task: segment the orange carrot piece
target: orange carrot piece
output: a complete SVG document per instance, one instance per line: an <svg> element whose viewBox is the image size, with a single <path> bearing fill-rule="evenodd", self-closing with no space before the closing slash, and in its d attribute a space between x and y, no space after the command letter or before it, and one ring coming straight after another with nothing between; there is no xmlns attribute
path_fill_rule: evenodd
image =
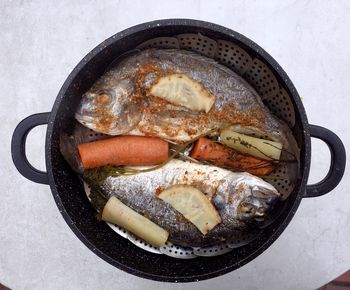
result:
<svg viewBox="0 0 350 290"><path fill-rule="evenodd" d="M217 166L228 168L239 171L245 171L255 175L267 175L271 173L273 169L273 166L271 162L264 160L262 160L252 156L242 154L236 151L221 144L216 143L206 138L200 138L195 144L191 152L190 156L195 159L200 160L208 161Z"/></svg>
<svg viewBox="0 0 350 290"><path fill-rule="evenodd" d="M106 165L118 165L141 166L160 164L168 159L168 143L160 138L137 136L120 136L107 139L78 145L78 149L82 164L85 169L94 168Z"/></svg>

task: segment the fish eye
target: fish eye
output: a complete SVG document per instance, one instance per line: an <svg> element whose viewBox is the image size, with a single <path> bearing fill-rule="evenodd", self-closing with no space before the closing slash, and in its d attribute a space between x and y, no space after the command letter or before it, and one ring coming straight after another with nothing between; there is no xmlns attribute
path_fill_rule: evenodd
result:
<svg viewBox="0 0 350 290"><path fill-rule="evenodd" d="M103 103L107 102L109 100L110 96L106 93L99 93L97 99L98 97L98 102Z"/></svg>

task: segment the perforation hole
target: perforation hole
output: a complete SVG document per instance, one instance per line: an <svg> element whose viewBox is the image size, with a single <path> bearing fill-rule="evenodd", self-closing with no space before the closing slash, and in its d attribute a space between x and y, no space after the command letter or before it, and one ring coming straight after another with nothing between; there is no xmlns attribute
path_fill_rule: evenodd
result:
<svg viewBox="0 0 350 290"><path fill-rule="evenodd" d="M165 254L172 257L186 259L193 258L197 257L194 253L192 248L183 248L179 246L173 245L172 243L168 242L162 247L161 248L161 253Z"/></svg>
<svg viewBox="0 0 350 290"><path fill-rule="evenodd" d="M156 48L179 48L179 44L177 39L173 37L161 37L157 38L151 39L145 42L136 47L141 49Z"/></svg>
<svg viewBox="0 0 350 290"><path fill-rule="evenodd" d="M291 128L294 127L295 123L295 116L293 106L290 98L286 91L282 88L280 90L273 94L266 97L263 101L267 107L271 110L271 112L279 118L285 121Z"/></svg>
<svg viewBox="0 0 350 290"><path fill-rule="evenodd" d="M89 140L92 141L103 139L107 137L108 137L108 135L101 133L96 132L91 129L89 129L88 134Z"/></svg>
<svg viewBox="0 0 350 290"><path fill-rule="evenodd" d="M266 181L273 185L279 192L281 195L281 199L285 199L290 195L294 188L292 183L290 180L289 168L286 164L280 163L270 175L275 177L274 179L266 178L264 178L265 180Z"/></svg>
<svg viewBox="0 0 350 290"><path fill-rule="evenodd" d="M245 72L244 76L252 85L260 95L263 100L268 96L272 95L278 90L279 86L277 80L273 74L270 70L264 63L257 59L254 59L249 69Z"/></svg>
<svg viewBox="0 0 350 290"><path fill-rule="evenodd" d="M232 43L218 39L217 44L217 52L215 56L215 59L229 67L240 75L243 75L244 73L249 67L252 61L252 59L249 54L236 45Z"/></svg>
<svg viewBox="0 0 350 290"><path fill-rule="evenodd" d="M182 48L191 50L196 51L211 58L214 57L216 49L216 41L215 41L200 34L182 34L177 36L177 38L179 42L180 48Z"/></svg>

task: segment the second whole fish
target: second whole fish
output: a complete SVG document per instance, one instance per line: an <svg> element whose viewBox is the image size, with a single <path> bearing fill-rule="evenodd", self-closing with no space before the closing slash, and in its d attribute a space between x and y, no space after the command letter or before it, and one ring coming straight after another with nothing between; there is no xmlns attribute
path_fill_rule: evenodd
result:
<svg viewBox="0 0 350 290"><path fill-rule="evenodd" d="M85 126L95 131L110 135L139 135L154 136L180 143L189 141L213 129L231 126L234 131L245 134L253 134L282 143L284 148L296 157L298 150L293 136L287 125L275 117L265 106L256 92L249 84L233 71L211 59L189 51L170 49L150 49L137 52L127 57L109 70L84 94L76 114L76 119ZM152 90L159 80L167 76L171 77L177 76L186 78L194 82L206 96L214 96L215 101L208 111L204 112L189 109L152 95ZM170 93L176 95L177 85L173 82Z"/></svg>
<svg viewBox="0 0 350 290"><path fill-rule="evenodd" d="M215 166L203 165L177 160L173 160L159 169L148 172L143 172L138 174L114 177L104 168L85 171L85 177L91 185L99 183L100 187L108 198L114 196L126 205L155 223L169 232L169 241L180 246L200 247L219 244L221 242L229 242L246 232L251 232L265 221L275 202L279 199L280 195L273 186L261 179L248 173L235 173ZM157 197L162 191L176 185L192 186L201 191L213 204L221 218L221 222L208 233L204 235L190 222L170 205Z"/></svg>

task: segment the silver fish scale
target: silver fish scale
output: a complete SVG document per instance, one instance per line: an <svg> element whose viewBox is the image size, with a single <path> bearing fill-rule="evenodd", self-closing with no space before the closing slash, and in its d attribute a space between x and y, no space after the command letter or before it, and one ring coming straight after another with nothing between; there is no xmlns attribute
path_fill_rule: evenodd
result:
<svg viewBox="0 0 350 290"><path fill-rule="evenodd" d="M229 103L231 103L234 95L236 105L237 104L243 105L242 106L241 110L245 112L254 105L252 98L252 96L257 97L257 103L262 104L255 91L234 72L212 60L195 53L187 51L181 51L181 53L177 50L151 50L147 52L147 58L152 59L153 57L162 60L157 64L165 71L172 70L175 68L180 72L185 74L198 82L203 84L205 88L217 97L217 101L215 103L215 107L221 110Z"/></svg>
<svg viewBox="0 0 350 290"><path fill-rule="evenodd" d="M237 232L230 240L230 242L220 242L216 245L204 247L186 247L175 245L171 242L167 241L165 245L159 248L157 248L138 238L131 233L117 225L111 223L107 223L108 226L120 236L127 239L132 243L137 246L145 250L155 254L164 254L175 258L186 259L191 259L195 258L199 256L207 256L205 257L221 255L229 252L235 248L243 246L258 237L260 230L258 230L247 232ZM84 183L84 188L87 196L89 200L90 190L88 184ZM169 218L173 218L170 213L169 214Z"/></svg>
<svg viewBox="0 0 350 290"><path fill-rule="evenodd" d="M160 169L137 174L115 177L108 177L104 182L102 187L109 196L115 196L128 206L139 213L144 215L170 233L169 241L186 246L195 246L202 247L214 243L219 240L229 240L233 234L248 229L249 220L245 221L238 218L238 206L245 198L256 196L256 191L264 192L267 198L277 198L279 195L275 188L259 178L247 173L236 173L214 166L196 164L179 160L172 160ZM211 199L221 217L222 222L206 235L204 237L195 226L188 221L171 206L167 204L157 197L156 193L175 185L190 185L197 188Z"/></svg>
<svg viewBox="0 0 350 290"><path fill-rule="evenodd" d="M260 110L266 117L265 131L275 138L280 138L279 134L275 133L286 130L272 114L265 108L257 94L251 86L232 71L212 60L195 53L187 51L171 50L159 50L151 49L135 56L136 57L126 60L126 65L134 66L134 63L146 65L148 63L155 63L163 72L175 70L188 76L200 83L210 92L216 96L214 107L220 111L224 109L229 104L235 103L235 110L247 113L248 111L253 109ZM145 85L152 84L149 80ZM177 119L173 118L171 123Z"/></svg>
<svg viewBox="0 0 350 290"><path fill-rule="evenodd" d="M236 115L243 114L251 122L260 125L254 128L262 135L282 143L285 149L297 155L297 146L292 134L287 125L279 120L265 107L256 91L243 79L236 73L211 59L195 53L183 50L167 49L148 49L127 57L99 79L97 83L84 95L76 115L77 120L93 130L112 135L128 134L133 135L142 135L147 134L174 141L188 141L210 130L218 127L227 126L229 118L233 118L234 125L239 125L241 118L235 118ZM149 99L145 96L141 103L131 105L130 101L133 95L133 91L136 87L134 76L138 74L138 68L145 68L151 64L158 68L163 75L174 71L182 73L199 82L211 93L217 97L211 111L225 113L220 117L213 115L208 119L203 117L203 112L193 112L180 106L176 106L172 109L167 108L154 114L151 108L149 112L140 109L141 104ZM109 124L101 126L102 119L96 114L94 98L96 93L104 87L109 93L109 101L115 106L106 106L106 113L116 119ZM151 69L146 77L146 81L141 84L146 90L155 76ZM129 97L124 100L120 96L120 85ZM149 101L148 106L152 107L153 103ZM246 126L240 132L244 133ZM259 112L254 115L250 112ZM124 118L127 112L128 118ZM228 112L224 110L230 108Z"/></svg>

